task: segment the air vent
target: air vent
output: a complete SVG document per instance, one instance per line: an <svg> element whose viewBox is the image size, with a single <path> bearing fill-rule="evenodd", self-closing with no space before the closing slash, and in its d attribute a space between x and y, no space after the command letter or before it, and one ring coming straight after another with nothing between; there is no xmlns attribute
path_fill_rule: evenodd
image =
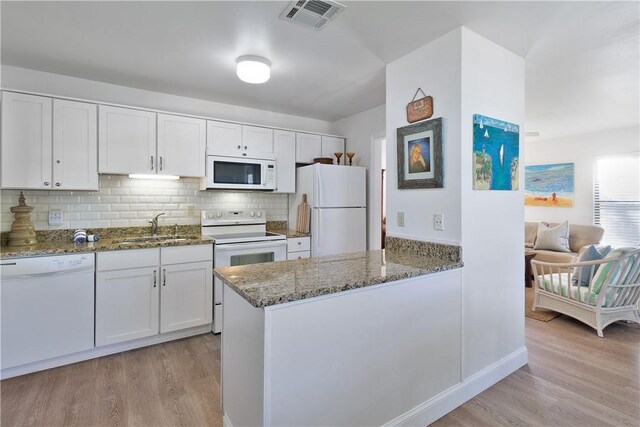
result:
<svg viewBox="0 0 640 427"><path fill-rule="evenodd" d="M325 27L326 24L340 14L346 7L336 2L329 0L297 0L290 3L281 14L280 18L306 27L315 29L317 31Z"/></svg>

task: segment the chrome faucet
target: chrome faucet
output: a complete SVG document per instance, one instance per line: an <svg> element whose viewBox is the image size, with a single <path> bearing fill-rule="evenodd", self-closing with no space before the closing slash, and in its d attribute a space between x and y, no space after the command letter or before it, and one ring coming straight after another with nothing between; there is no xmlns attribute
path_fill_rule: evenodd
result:
<svg viewBox="0 0 640 427"><path fill-rule="evenodd" d="M158 220L159 216L164 215L165 215L165 213L161 213L157 215L152 219L148 221L151 225L151 232L153 236L156 236L158 233Z"/></svg>

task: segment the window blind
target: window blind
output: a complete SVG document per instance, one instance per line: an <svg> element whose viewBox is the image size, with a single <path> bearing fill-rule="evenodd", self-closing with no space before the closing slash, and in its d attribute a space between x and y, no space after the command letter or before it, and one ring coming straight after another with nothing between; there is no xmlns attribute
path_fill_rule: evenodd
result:
<svg viewBox="0 0 640 427"><path fill-rule="evenodd" d="M594 224L602 226L605 231L602 243L616 247L640 245L640 156L638 152L596 157L594 163L593 201Z"/></svg>

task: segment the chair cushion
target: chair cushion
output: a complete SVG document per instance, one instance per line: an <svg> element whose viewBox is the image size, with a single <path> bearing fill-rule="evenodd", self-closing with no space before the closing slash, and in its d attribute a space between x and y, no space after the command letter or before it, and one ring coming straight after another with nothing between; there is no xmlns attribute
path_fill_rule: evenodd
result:
<svg viewBox="0 0 640 427"><path fill-rule="evenodd" d="M538 222L525 222L525 247L533 248L535 243L538 227Z"/></svg>
<svg viewBox="0 0 640 427"><path fill-rule="evenodd" d="M593 244L581 251L576 261L579 262L584 262L600 260L604 258L611 250L611 246L607 246L599 250ZM581 275L580 280L580 286L588 286L591 278L591 271L594 270L594 276L599 266L595 265L596 266L591 266L575 267L571 279L573 285L577 285L579 276Z"/></svg>
<svg viewBox="0 0 640 427"><path fill-rule="evenodd" d="M569 288L571 291L571 298L590 305L595 305L599 293L592 290L590 293L588 287L573 285L569 286L569 274L560 274L555 273L543 275L544 289L552 293L552 287L554 293L558 293L567 298L569 294ZM602 306L604 306L613 299L614 295L610 293L608 293L603 300Z"/></svg>
<svg viewBox="0 0 640 427"><path fill-rule="evenodd" d="M541 249L562 252L571 252L569 245L569 223L566 221L556 227L551 227L541 222L538 226L537 235L534 248L536 250Z"/></svg>

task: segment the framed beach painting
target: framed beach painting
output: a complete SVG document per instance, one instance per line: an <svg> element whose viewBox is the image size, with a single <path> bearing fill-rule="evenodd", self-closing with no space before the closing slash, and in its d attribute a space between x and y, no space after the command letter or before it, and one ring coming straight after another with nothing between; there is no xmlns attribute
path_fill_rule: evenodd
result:
<svg viewBox="0 0 640 427"><path fill-rule="evenodd" d="M430 188L443 188L442 119L437 118L432 120L425 121L397 129L397 154L398 188L403 189Z"/></svg>
<svg viewBox="0 0 640 427"><path fill-rule="evenodd" d="M534 206L565 207L570 207L574 206L574 163L560 163L558 164L530 165L525 166L525 205Z"/></svg>
<svg viewBox="0 0 640 427"><path fill-rule="evenodd" d="M519 125L477 114L473 118L473 190L505 190L516 191L519 187Z"/></svg>

